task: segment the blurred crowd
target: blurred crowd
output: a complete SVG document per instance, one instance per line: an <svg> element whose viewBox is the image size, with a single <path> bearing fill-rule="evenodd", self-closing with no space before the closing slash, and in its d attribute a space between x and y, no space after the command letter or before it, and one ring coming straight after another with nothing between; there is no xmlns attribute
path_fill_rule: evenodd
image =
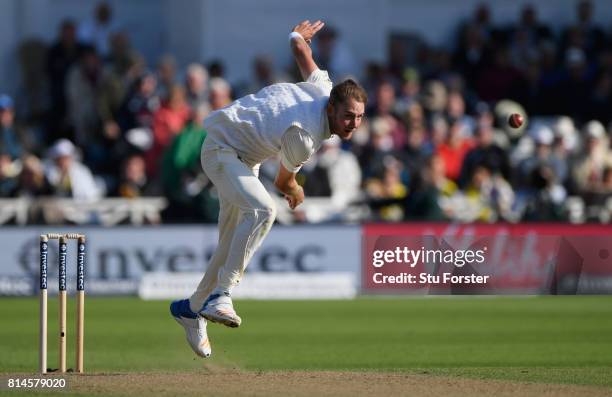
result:
<svg viewBox="0 0 612 397"><path fill-rule="evenodd" d="M569 26L549 25L538 19L537 4L525 5L516 20L503 27L492 24L488 4L479 4L468 21L457 21L456 41L441 48L430 45L417 35L391 35L387 63L357 64L339 32L327 26L312 44L316 59L336 82L349 75L358 79L368 91L367 119L350 142L328 141L298 175L308 197L325 197L338 213L330 219L342 220L349 207L366 208L359 220L388 221L419 220L496 221L609 221L612 213L612 21L605 27L593 23L594 5L588 0L577 1L575 21ZM17 107L13 98L0 94L0 197L54 196L88 200L110 197L166 196L169 204L163 215L164 222L214 222L219 208L215 192L200 166L200 147L206 135L201 122L209 112L226 106L231 100L276 82L298 80L294 64L282 73L274 69L274 59L262 55L253 60L253 75L232 86L225 80L222 62L194 63L180 69L172 54L162 56L156 65L149 65L130 43L129 32L116 27L109 4L99 3L91 20L62 22L56 40L49 45L39 40L29 40L21 44L18 55L23 82L23 96ZM506 118L514 111L527 116L523 128L509 128ZM261 177L268 184L273 178L278 162L273 161L262 166ZM294 221L310 221L304 210L293 213Z"/></svg>

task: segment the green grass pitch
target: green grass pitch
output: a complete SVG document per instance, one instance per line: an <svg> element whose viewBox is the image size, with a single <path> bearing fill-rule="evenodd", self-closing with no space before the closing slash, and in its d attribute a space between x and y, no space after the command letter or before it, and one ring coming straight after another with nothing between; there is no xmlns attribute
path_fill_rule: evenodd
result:
<svg viewBox="0 0 612 397"><path fill-rule="evenodd" d="M554 297L506 297L362 298L351 301L237 301L235 305L244 322L239 329L229 329L216 324L208 325L214 356L206 360L196 358L184 340L183 330L169 315L168 302L160 301L143 302L135 298L87 298L86 306L85 368L87 372L113 371L187 371L202 368L204 363L249 371L285 369L317 370L398 371L478 378L593 385L612 387L612 296ZM38 359L38 300L34 298L1 298L0 302L1 338L0 373L35 373ZM49 367L57 367L57 299L49 299ZM69 300L68 347L68 367L74 366L74 298Z"/></svg>

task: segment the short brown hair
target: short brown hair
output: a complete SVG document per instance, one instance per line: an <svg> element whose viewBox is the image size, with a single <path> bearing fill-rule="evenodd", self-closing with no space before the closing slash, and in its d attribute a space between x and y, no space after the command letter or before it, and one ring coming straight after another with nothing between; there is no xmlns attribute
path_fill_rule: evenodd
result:
<svg viewBox="0 0 612 397"><path fill-rule="evenodd" d="M334 86L330 94L329 104L334 105L340 103L344 103L347 99L351 98L356 100L356 101L364 103L364 106L367 102L367 94L363 87L361 87L358 83L351 79L346 79L346 80Z"/></svg>

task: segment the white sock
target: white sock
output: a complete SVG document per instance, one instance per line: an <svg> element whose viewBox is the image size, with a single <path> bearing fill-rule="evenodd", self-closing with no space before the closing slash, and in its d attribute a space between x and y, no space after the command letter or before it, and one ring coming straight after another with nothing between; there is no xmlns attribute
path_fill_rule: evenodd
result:
<svg viewBox="0 0 612 397"><path fill-rule="evenodd" d="M189 302L190 308L192 312L197 313L201 310L203 303L198 301L199 302L194 302L194 298L193 296L189 298Z"/></svg>

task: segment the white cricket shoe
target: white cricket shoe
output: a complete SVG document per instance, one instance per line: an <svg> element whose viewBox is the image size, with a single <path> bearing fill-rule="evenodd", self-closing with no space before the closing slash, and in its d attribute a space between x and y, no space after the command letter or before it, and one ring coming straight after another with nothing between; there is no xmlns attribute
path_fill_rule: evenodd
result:
<svg viewBox="0 0 612 397"><path fill-rule="evenodd" d="M210 342L207 335L207 320L190 309L189 300L185 299L172 302L170 306L171 313L174 318L185 330L187 340L191 348L198 356L206 358L210 356L212 352Z"/></svg>
<svg viewBox="0 0 612 397"><path fill-rule="evenodd" d="M227 294L211 294L208 298L199 314L208 320L216 323L220 323L232 328L239 327L241 323L241 319L234 310L231 297Z"/></svg>

